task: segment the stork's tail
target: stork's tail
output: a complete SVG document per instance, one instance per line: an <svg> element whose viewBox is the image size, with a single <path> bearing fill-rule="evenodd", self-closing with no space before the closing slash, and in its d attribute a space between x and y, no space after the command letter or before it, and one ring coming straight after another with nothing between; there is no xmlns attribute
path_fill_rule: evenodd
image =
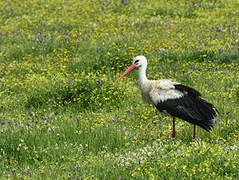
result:
<svg viewBox="0 0 239 180"><path fill-rule="evenodd" d="M197 120L195 124L199 126L207 131L211 130L213 127L213 119L215 118L218 111L212 104L200 98L199 97L196 101L197 111L199 115L200 113L200 119Z"/></svg>

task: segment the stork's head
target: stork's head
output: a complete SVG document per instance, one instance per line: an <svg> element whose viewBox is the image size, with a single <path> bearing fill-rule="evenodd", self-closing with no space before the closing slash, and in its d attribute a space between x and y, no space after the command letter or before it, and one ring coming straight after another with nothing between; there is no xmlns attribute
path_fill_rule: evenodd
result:
<svg viewBox="0 0 239 180"><path fill-rule="evenodd" d="M133 63L131 63L137 66L135 67L139 67L147 65L147 60L145 56L138 56L134 58L133 59Z"/></svg>
<svg viewBox="0 0 239 180"><path fill-rule="evenodd" d="M128 68L120 77L119 79L120 79L126 75L130 72L137 67L141 68L142 67L146 67L147 65L147 60L145 56L138 56L134 58L133 57L133 62Z"/></svg>

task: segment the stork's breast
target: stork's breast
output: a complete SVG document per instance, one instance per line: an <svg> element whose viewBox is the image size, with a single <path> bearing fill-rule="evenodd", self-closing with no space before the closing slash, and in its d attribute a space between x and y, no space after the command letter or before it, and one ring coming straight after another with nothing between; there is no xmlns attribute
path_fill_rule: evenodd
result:
<svg viewBox="0 0 239 180"><path fill-rule="evenodd" d="M150 104L154 103L153 102L149 94L150 90L150 88L151 88L149 84L141 84L140 88L141 90L141 94L143 102Z"/></svg>

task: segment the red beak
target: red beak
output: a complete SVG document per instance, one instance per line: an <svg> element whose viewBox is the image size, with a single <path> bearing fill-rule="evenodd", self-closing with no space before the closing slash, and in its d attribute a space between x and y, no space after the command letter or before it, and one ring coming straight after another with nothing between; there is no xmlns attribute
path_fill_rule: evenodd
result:
<svg viewBox="0 0 239 180"><path fill-rule="evenodd" d="M125 72L120 76L118 80L122 78L135 68L136 68L136 65L135 64L131 64Z"/></svg>

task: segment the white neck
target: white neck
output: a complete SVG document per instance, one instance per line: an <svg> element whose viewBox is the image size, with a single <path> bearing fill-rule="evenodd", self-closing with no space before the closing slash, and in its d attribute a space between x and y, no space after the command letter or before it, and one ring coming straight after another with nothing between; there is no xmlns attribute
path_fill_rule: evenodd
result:
<svg viewBox="0 0 239 180"><path fill-rule="evenodd" d="M146 74L147 64L144 64L140 67L139 68L138 74L139 72L138 76L139 74L139 81L141 85L143 83L149 80L147 79Z"/></svg>

